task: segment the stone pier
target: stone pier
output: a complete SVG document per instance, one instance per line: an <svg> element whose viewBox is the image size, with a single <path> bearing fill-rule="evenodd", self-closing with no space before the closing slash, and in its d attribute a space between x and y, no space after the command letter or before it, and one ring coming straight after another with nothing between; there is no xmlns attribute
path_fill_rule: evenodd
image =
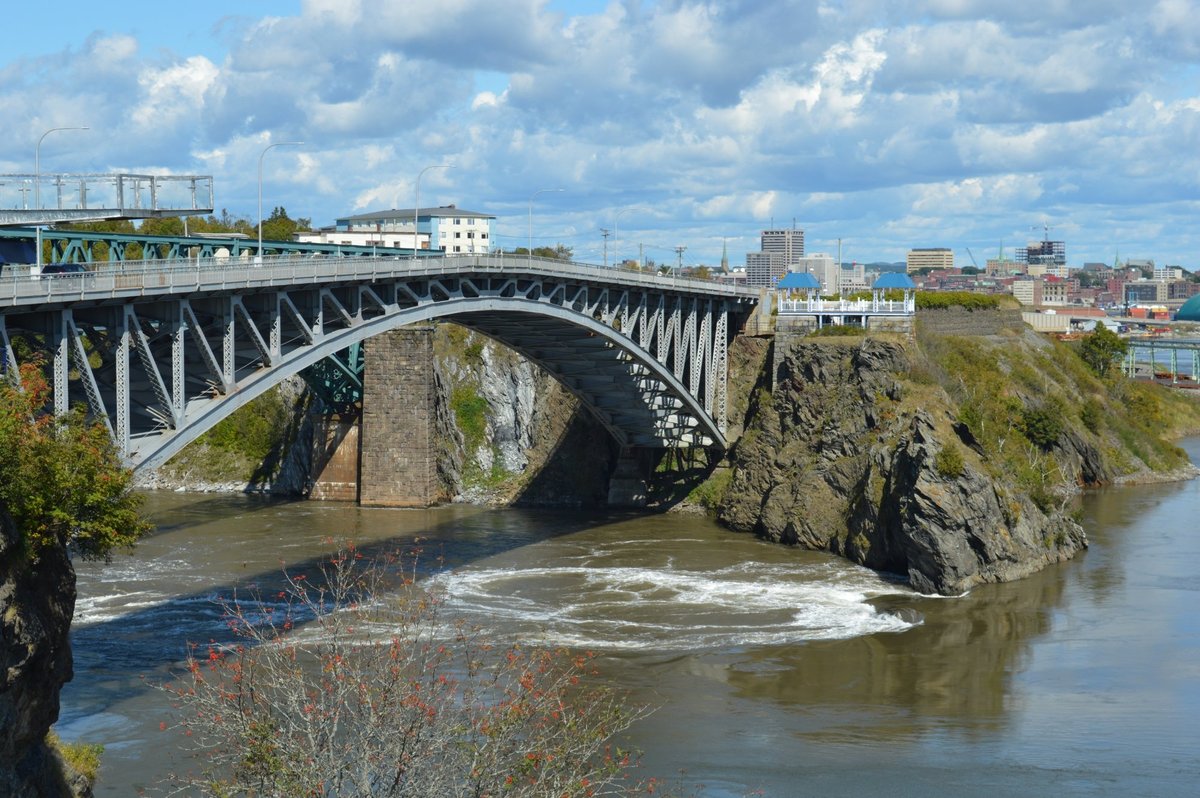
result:
<svg viewBox="0 0 1200 798"><path fill-rule="evenodd" d="M375 336L366 341L363 406L360 443L359 502L367 506L424 507L433 505L440 499L436 468L435 442L433 438L435 413L435 383L433 371L433 326L415 325Z"/></svg>
<svg viewBox="0 0 1200 798"><path fill-rule="evenodd" d="M329 415L321 412L310 414L313 433L311 464L311 486L308 497L315 500L340 501L357 501L360 447L360 419L358 415L349 416Z"/></svg>
<svg viewBox="0 0 1200 798"><path fill-rule="evenodd" d="M627 447L620 452L614 471L609 482L608 505L619 507L645 507L648 502L648 489L649 463L648 452L643 448Z"/></svg>

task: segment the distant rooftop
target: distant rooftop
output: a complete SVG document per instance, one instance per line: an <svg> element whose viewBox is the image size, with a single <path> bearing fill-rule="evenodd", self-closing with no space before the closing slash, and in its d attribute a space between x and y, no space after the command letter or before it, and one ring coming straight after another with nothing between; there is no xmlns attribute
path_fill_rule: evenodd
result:
<svg viewBox="0 0 1200 798"><path fill-rule="evenodd" d="M890 272L882 275L877 279L873 285L873 289L915 289L915 283L907 274L901 273Z"/></svg>
<svg viewBox="0 0 1200 798"><path fill-rule="evenodd" d="M414 213L414 208L402 208L371 212L338 218L336 224L367 224L375 222L412 220ZM420 218L446 218L444 217L495 219L494 215L457 208L454 204L450 205L415 209L415 214Z"/></svg>
<svg viewBox="0 0 1200 798"><path fill-rule="evenodd" d="M799 290L812 289L821 289L821 284L813 274L805 272L789 272L778 280L776 287L782 289L795 289Z"/></svg>

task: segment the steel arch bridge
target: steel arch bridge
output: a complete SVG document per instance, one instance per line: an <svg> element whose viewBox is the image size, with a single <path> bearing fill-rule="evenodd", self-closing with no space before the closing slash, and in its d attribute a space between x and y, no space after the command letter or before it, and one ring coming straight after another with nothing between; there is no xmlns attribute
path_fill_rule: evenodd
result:
<svg viewBox="0 0 1200 798"><path fill-rule="evenodd" d="M715 283L516 256L459 256L423 259L306 257L265 258L260 266L236 260L125 264L82 274L38 279L19 273L0 279L0 371L14 378L22 358L41 350L52 376L54 411L61 414L80 402L109 429L121 453L134 468L157 466L239 407L285 379L381 332L416 323L448 319L504 343L547 369L588 407L623 447L724 446L728 342L757 303L757 292Z"/></svg>

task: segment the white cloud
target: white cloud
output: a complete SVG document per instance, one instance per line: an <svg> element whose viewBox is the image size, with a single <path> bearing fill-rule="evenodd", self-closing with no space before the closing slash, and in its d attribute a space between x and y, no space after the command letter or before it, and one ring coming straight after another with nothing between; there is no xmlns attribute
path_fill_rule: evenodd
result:
<svg viewBox="0 0 1200 798"><path fill-rule="evenodd" d="M669 247L692 235L689 257L700 257L725 239L750 242L771 218L796 218L814 240L854 240L864 259L901 258L906 247L938 235L979 243L1009 238L1045 215L1072 232L1071 253L1112 249L1107 236L1145 236L1150 218L1162 227L1156 238L1121 248L1162 247L1161 260L1200 260L1191 248L1191 202L1200 174L1199 8L1194 0L1160 0L1141 6L1118 0L862 0L816 3L806 0L611 2L594 14L561 14L545 0L305 0L299 15L222 21L225 57L166 52L113 26L57 51L0 64L0 163L27 169L33 140L50 126L85 124L105 134L56 139L45 154L53 168L99 170L116 163L215 174L219 207L252 212L255 160L266 141L305 140L306 151L272 160L279 203L322 224L351 209L410 202L415 174L427 164L451 159L459 168L422 182L422 196L514 214L514 231L531 192L550 185L569 189L546 207L545 222L578 237L578 252L599 244L596 221L623 207L652 206L644 235Z"/></svg>

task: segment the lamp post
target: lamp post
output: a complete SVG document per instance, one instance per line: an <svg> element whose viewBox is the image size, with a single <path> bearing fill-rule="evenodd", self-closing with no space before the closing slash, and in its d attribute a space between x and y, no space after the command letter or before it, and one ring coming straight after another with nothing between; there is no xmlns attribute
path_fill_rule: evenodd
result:
<svg viewBox="0 0 1200 798"><path fill-rule="evenodd" d="M35 147L35 183L34 187L35 201L35 209L40 210L40 147L45 137L54 132L72 130L89 130L89 127L84 126L80 127L57 127L46 130L39 138Z"/></svg>
<svg viewBox="0 0 1200 798"><path fill-rule="evenodd" d="M532 257L532 231L533 227L532 222L532 213L534 200L540 193L555 192L562 192L566 190L562 188L544 188L536 191L530 196L529 203L529 232L527 256L530 260Z"/></svg>
<svg viewBox="0 0 1200 798"><path fill-rule="evenodd" d="M42 142L50 133L69 130L87 130L91 128L84 126L74 126L70 127L57 127L46 130L39 138L35 146L35 180L34 184L35 210L40 212L41 208L40 197L40 149ZM36 255L35 266L39 274L41 265L41 228L39 224L36 228Z"/></svg>
<svg viewBox="0 0 1200 798"><path fill-rule="evenodd" d="M421 178L427 171L437 168L453 168L453 164L436 164L427 166L420 170L415 182L414 226L413 252L412 259L415 264L416 254L419 241L418 231L419 219L419 190Z"/></svg>
<svg viewBox="0 0 1200 798"><path fill-rule="evenodd" d="M262 234L263 213L262 206L263 168L263 161L264 157L268 151L275 147L282 146L302 146L305 142L294 141L292 142L278 142L271 144L264 148L260 154L258 161L258 219L256 264L261 264L263 255Z"/></svg>

